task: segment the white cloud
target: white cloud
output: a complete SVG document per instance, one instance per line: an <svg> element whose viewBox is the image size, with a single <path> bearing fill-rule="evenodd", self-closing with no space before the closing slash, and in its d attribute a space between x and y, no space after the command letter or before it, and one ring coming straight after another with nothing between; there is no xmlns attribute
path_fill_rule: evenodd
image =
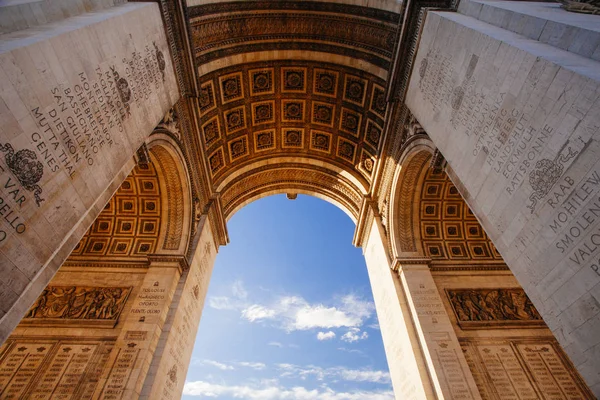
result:
<svg viewBox="0 0 600 400"><path fill-rule="evenodd" d="M260 305L254 304L243 310L242 311L242 317L246 319L251 322L259 320L268 319L272 319L277 314L276 310L270 309L266 307Z"/></svg>
<svg viewBox="0 0 600 400"><path fill-rule="evenodd" d="M344 334L341 338L341 340L351 343L361 340L367 339L368 337L368 333L363 331L361 334L360 329L356 328L350 328L350 330Z"/></svg>
<svg viewBox="0 0 600 400"><path fill-rule="evenodd" d="M295 319L291 325L292 330L306 330L314 328L330 328L349 327L356 326L361 324L361 319L354 315L346 311L339 310L335 307L325 307L322 305L318 305L314 306L308 306L301 308L296 312Z"/></svg>
<svg viewBox="0 0 600 400"><path fill-rule="evenodd" d="M271 346L282 348L283 346L283 344L279 342L269 342L268 345Z"/></svg>
<svg viewBox="0 0 600 400"><path fill-rule="evenodd" d="M248 295L248 293L245 289L242 281L240 280L236 280L233 284L231 289L233 294L236 298L242 299L246 299Z"/></svg>
<svg viewBox="0 0 600 400"><path fill-rule="evenodd" d="M332 339L336 337L336 335L333 331L330 331L326 332L318 332L317 337L317 338L319 341L323 341Z"/></svg>
<svg viewBox="0 0 600 400"><path fill-rule="evenodd" d="M353 328L362 326L374 313L374 306L372 302L366 301L354 295L348 295L332 300L329 304L317 303L311 303L302 297L295 295L277 297L268 302L252 303L247 300L249 294L243 286L243 282L238 280L234 282L231 288L232 297L222 296L213 296L209 298L209 306L219 310L236 310L240 312L242 318L252 323L271 321L277 327L289 332L300 330L343 328Z"/></svg>
<svg viewBox="0 0 600 400"><path fill-rule="evenodd" d="M229 396L237 399L264 400L393 400L394 396L392 390L369 391L337 392L326 386L322 386L321 389L308 389L301 386L289 387L285 387L274 384L258 386L234 385L230 386L222 384L216 384L203 381L186 382L183 392L184 395L210 397Z"/></svg>
<svg viewBox="0 0 600 400"><path fill-rule="evenodd" d="M239 362L237 363L239 366L251 368L257 370L262 370L266 368L266 366L264 363L256 362Z"/></svg>
<svg viewBox="0 0 600 400"><path fill-rule="evenodd" d="M203 360L202 362L203 364L213 366L219 369L224 370L234 370L235 368L233 366L222 363L216 361L210 360Z"/></svg>

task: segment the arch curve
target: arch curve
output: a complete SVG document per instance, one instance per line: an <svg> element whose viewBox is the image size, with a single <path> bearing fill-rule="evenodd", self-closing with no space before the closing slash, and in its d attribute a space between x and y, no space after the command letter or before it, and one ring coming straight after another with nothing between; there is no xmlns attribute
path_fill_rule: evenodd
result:
<svg viewBox="0 0 600 400"><path fill-rule="evenodd" d="M392 183L390 201L388 205L390 218L389 241L393 257L408 256L416 257L423 256L422 248L419 244L418 215L418 198L422 183L422 176L433 153L433 145L429 139L418 139L411 143L406 149L398 164Z"/></svg>

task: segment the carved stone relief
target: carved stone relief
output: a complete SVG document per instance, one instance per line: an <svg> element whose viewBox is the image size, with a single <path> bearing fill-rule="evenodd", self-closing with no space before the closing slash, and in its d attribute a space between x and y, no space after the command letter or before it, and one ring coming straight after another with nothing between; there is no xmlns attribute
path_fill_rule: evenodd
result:
<svg viewBox="0 0 600 400"><path fill-rule="evenodd" d="M115 325L133 287L96 287L74 286L48 286L38 298L29 310L22 322L24 324L62 325L72 320L77 320L77 326L88 323L95 326L100 325L107 325L111 328Z"/></svg>
<svg viewBox="0 0 600 400"><path fill-rule="evenodd" d="M530 324L543 326L543 320L533 304L522 288L511 288L509 289L446 289L447 294L459 324L464 329L479 329L486 326L494 327L498 325Z"/></svg>

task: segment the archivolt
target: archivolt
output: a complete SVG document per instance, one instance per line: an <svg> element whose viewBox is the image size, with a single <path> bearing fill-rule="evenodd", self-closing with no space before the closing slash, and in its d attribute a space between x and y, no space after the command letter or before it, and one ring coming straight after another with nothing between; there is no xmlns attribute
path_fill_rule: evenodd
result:
<svg viewBox="0 0 600 400"><path fill-rule="evenodd" d="M431 150L428 148L415 148L407 154L397 170L393 183L390 204L391 211L390 216L390 239L393 256L399 256L400 254L420 252L417 243L419 233L418 224L418 210L415 210L415 205L418 201L420 192L419 184L422 176L431 157Z"/></svg>
<svg viewBox="0 0 600 400"><path fill-rule="evenodd" d="M230 182L222 191L222 202L225 216L228 220L234 213L250 202L272 194L283 193L299 193L313 195L335 204L348 214L355 222L358 218L363 195L361 189L350 180L325 168L295 163L267 165L249 171L240 175Z"/></svg>
<svg viewBox="0 0 600 400"><path fill-rule="evenodd" d="M171 143L172 139L163 136L153 135L150 149L151 159L155 162L164 203L162 215L163 222L161 235L162 241L162 249L169 252L176 251L180 254L185 251L191 228L191 198L189 181L182 156L178 153L175 146Z"/></svg>

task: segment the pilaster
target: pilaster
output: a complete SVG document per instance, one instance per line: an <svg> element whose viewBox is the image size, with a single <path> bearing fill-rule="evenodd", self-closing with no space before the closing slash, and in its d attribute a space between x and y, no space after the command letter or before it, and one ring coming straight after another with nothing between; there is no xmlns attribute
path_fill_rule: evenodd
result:
<svg viewBox="0 0 600 400"><path fill-rule="evenodd" d="M457 338L429 268L429 258L396 258L392 264L392 268L399 278L418 338L420 347L428 369L437 398L462 399L481 399L480 395Z"/></svg>
<svg viewBox="0 0 600 400"><path fill-rule="evenodd" d="M95 398L104 399L134 399L139 397L147 373L164 326L171 303L178 283L182 273L188 267L183 257L153 255L148 257L150 265L132 308L126 317L126 321L116 342L95 393Z"/></svg>

